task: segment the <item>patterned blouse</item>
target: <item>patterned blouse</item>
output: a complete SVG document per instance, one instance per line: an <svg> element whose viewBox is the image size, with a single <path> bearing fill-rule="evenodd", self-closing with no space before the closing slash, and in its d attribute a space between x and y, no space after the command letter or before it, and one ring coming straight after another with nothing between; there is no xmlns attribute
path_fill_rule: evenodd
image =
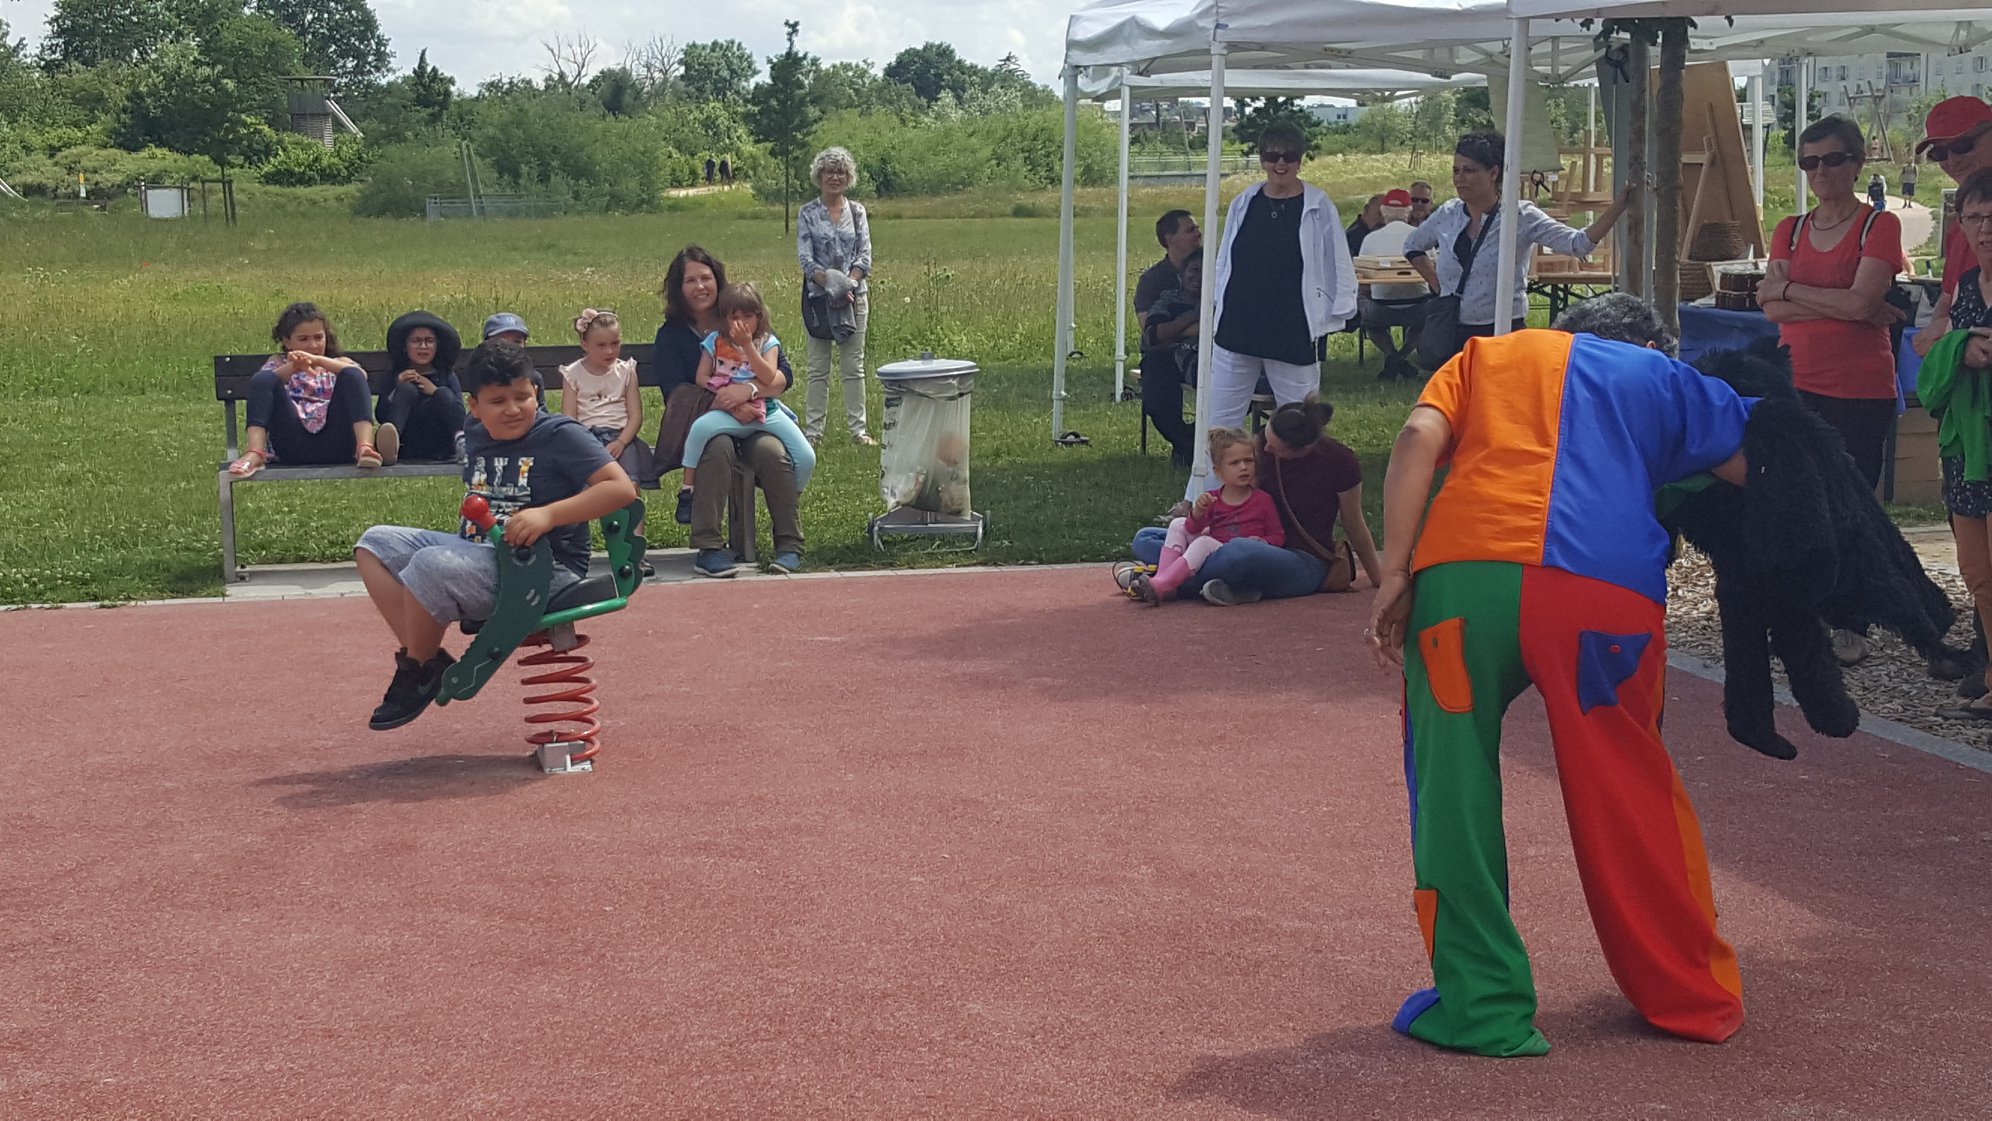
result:
<svg viewBox="0 0 1992 1121"><path fill-rule="evenodd" d="M805 296L823 295L825 290L810 278L820 269L847 273L856 267L863 275L856 290L860 295L868 293L868 279L872 271L872 250L867 214L862 204L847 198L844 203L842 223L834 220L820 197L803 205L797 214L797 236L798 258L805 278Z"/></svg>
<svg viewBox="0 0 1992 1121"><path fill-rule="evenodd" d="M1490 212L1465 292L1458 289L1464 267L1457 250L1470 224L1471 214L1459 199L1448 200L1406 238L1404 249L1406 256L1436 255L1435 263L1443 294L1460 296L1459 323L1466 325L1492 324L1494 317L1498 267L1500 207ZM1516 319L1527 312L1526 285L1533 245L1540 245L1567 256L1586 257L1597 246L1584 231L1571 227L1551 217L1525 199L1520 204L1513 307Z"/></svg>

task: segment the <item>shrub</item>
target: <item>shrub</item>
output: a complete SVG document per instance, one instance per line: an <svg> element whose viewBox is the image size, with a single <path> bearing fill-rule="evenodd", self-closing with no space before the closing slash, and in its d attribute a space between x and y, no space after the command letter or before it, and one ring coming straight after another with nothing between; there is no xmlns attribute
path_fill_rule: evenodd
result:
<svg viewBox="0 0 1992 1121"><path fill-rule="evenodd" d="M435 142L399 144L382 149L372 164L369 177L352 204L356 216L407 218L424 216L429 195L463 196L466 191L463 162L454 144L439 138ZM478 174L485 184L494 184L498 179L487 163L479 160Z"/></svg>
<svg viewBox="0 0 1992 1121"><path fill-rule="evenodd" d="M278 138L276 153L256 169L260 181L275 186L300 187L345 184L358 179L375 157L375 152L357 137L342 135L335 139L334 147L328 149L317 141L295 133L285 133Z"/></svg>

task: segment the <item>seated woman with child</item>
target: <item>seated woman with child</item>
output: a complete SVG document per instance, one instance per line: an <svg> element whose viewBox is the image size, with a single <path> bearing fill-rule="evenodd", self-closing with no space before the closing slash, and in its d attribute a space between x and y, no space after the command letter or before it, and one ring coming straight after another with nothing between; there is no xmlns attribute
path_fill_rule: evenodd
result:
<svg viewBox="0 0 1992 1121"><path fill-rule="evenodd" d="M1284 541L1279 546L1255 536L1236 537L1208 554L1199 568L1171 590L1183 595L1198 594L1209 603L1224 606L1352 589L1358 562L1374 586L1382 575L1375 544L1362 512L1362 470L1353 450L1324 434L1333 407L1312 397L1280 406L1256 440L1256 463L1251 475L1253 487L1269 496L1279 515ZM1131 546L1135 561L1116 565L1116 583L1125 590L1135 590L1139 577L1155 572L1169 542L1169 530L1152 525L1138 531ZM1341 523L1346 540L1336 544L1334 530Z"/></svg>

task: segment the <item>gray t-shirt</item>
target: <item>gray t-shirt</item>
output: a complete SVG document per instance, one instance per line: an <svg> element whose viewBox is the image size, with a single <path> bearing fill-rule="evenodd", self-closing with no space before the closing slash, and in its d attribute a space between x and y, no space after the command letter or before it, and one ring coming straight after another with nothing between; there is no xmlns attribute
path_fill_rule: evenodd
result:
<svg viewBox="0 0 1992 1121"><path fill-rule="evenodd" d="M551 505L582 492L591 476L611 461L602 443L579 422L564 415L541 412L525 435L511 442L494 441L481 422L471 418L465 425L466 462L462 478L469 492L485 497L493 516L501 520L518 509ZM582 523L555 528L547 535L555 561L585 578L589 565L589 525ZM485 534L466 520L460 522L459 533L470 540L482 540Z"/></svg>

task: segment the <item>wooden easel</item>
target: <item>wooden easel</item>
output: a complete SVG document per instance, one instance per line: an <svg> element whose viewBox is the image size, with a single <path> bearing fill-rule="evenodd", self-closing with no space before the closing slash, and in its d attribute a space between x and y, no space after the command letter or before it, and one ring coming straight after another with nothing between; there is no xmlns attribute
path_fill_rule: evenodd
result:
<svg viewBox="0 0 1992 1121"><path fill-rule="evenodd" d="M1704 223L1735 223L1743 233L1745 244L1755 258L1767 256L1761 215L1757 208L1726 62L1689 65L1683 73L1682 200L1686 216L1680 227L1680 253L1684 261Z"/></svg>

